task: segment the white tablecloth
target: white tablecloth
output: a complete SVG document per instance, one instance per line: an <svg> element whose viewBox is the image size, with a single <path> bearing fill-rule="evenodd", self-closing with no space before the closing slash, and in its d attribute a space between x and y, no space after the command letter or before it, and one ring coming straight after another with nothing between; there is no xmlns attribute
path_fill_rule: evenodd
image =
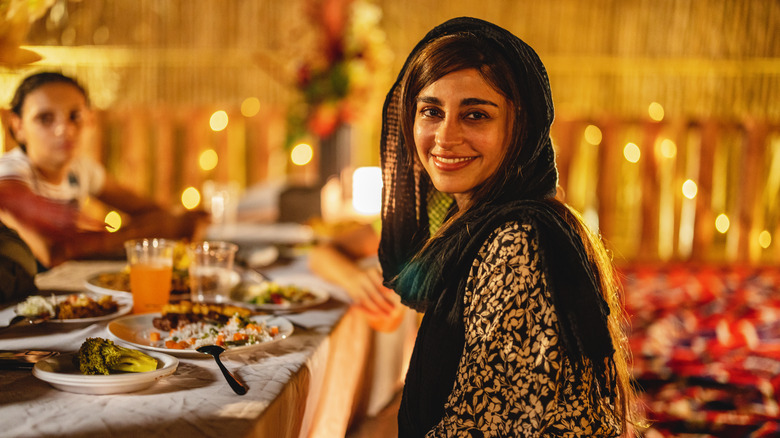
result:
<svg viewBox="0 0 780 438"><path fill-rule="evenodd" d="M372 331L360 313L345 305L343 292L309 273L305 267L305 259L299 259L289 266L273 271L272 278L294 277L298 283L317 286L332 293L327 303L297 315L288 316L296 325L294 334L288 339L247 352L223 355L223 361L250 389L244 397L233 394L212 358L181 358L177 371L144 391L114 395L84 395L59 391L34 377L29 370L0 370L0 436L185 436L228 437L239 436L294 437L343 437L351 420L374 413L386 403L400 386L415 325L414 314L410 315L398 331L388 334L379 334ZM75 351L87 337L110 337L104 323L71 325L48 323L37 326L0 331L0 350L47 349L65 352ZM38 284L42 289L83 290L83 281L94 273L113 270L123 265L115 262L70 262L39 276ZM14 315L12 307L0 311L0 324L4 324Z"/></svg>

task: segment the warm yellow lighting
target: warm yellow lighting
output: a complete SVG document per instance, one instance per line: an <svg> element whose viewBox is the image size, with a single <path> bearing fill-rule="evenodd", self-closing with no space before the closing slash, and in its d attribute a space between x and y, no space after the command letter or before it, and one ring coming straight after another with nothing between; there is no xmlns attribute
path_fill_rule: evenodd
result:
<svg viewBox="0 0 780 438"><path fill-rule="evenodd" d="M212 130L216 132L224 130L228 124L228 116L226 112L222 110L219 110L212 114L209 123Z"/></svg>
<svg viewBox="0 0 780 438"><path fill-rule="evenodd" d="M313 157L313 151L311 146L304 143L302 143L295 146L292 150L290 156L293 163L297 165L301 166L305 165L309 163Z"/></svg>
<svg viewBox="0 0 780 438"><path fill-rule="evenodd" d="M726 233L728 230L730 226L730 222L728 216L724 214L720 214L716 219L715 224L717 231L721 233Z"/></svg>
<svg viewBox="0 0 780 438"><path fill-rule="evenodd" d="M189 210L193 209L199 205L201 200L201 196L199 192L196 188L192 187L188 187L182 192L181 199L182 203L185 208Z"/></svg>
<svg viewBox="0 0 780 438"><path fill-rule="evenodd" d="M637 145L633 143L627 143L624 149L623 153L626 160L632 163L636 163L640 160L641 152Z"/></svg>
<svg viewBox="0 0 780 438"><path fill-rule="evenodd" d="M378 167L360 167L355 170L353 174L353 182L352 186L353 192L353 206L356 212L366 215L378 215L381 210L381 201L382 185L381 169Z"/></svg>
<svg viewBox="0 0 780 438"><path fill-rule="evenodd" d="M668 139L664 139L660 145L660 151L662 156L666 158L673 158L676 156L677 150L676 144L672 140Z"/></svg>
<svg viewBox="0 0 780 438"><path fill-rule="evenodd" d="M698 189L697 184L693 180L689 179L683 183L682 188L682 192L685 197L689 199L693 199L696 197Z"/></svg>
<svg viewBox="0 0 780 438"><path fill-rule="evenodd" d="M119 213L115 211L111 211L106 214L104 221L106 225L106 229L110 232L115 232L119 230L122 225L122 221L121 217Z"/></svg>
<svg viewBox="0 0 780 438"><path fill-rule="evenodd" d="M767 249L771 245L772 239L771 233L767 230L763 230L759 235L759 244L763 249Z"/></svg>
<svg viewBox="0 0 780 438"><path fill-rule="evenodd" d="M657 102L652 102L648 108L648 112L651 119L655 121L659 121L663 120L664 116L664 110L661 104Z"/></svg>
<svg viewBox="0 0 780 438"><path fill-rule="evenodd" d="M199 165L203 171L207 171L212 170L217 167L218 161L218 156L215 150L211 149L207 149L200 154L199 159Z"/></svg>
<svg viewBox="0 0 780 438"><path fill-rule="evenodd" d="M259 112L260 108L260 102L258 98L254 97L250 97L245 99L242 103L241 108L241 112L244 117L253 117Z"/></svg>
<svg viewBox="0 0 780 438"><path fill-rule="evenodd" d="M593 125L588 125L585 130L584 133L585 140L590 144L595 145L599 145L602 140L602 132L597 126Z"/></svg>

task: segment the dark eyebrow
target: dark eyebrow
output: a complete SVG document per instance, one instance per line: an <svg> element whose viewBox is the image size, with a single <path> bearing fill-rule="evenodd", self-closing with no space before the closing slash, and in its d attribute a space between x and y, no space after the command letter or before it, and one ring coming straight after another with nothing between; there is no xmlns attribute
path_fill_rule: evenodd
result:
<svg viewBox="0 0 780 438"><path fill-rule="evenodd" d="M430 96L420 96L416 99L418 103L424 103L437 105L441 106L441 102L438 98Z"/></svg>
<svg viewBox="0 0 780 438"><path fill-rule="evenodd" d="M482 105L487 105L497 107L499 106L495 103L487 100L476 98L466 98L461 101L461 106ZM417 98L417 102L421 103L425 103L437 105L442 105L441 100L435 97L429 96L421 96Z"/></svg>
<svg viewBox="0 0 780 438"><path fill-rule="evenodd" d="M488 105L496 107L498 107L499 106L495 103L491 101L486 100L477 98L466 98L461 101L461 105L463 106L478 105Z"/></svg>

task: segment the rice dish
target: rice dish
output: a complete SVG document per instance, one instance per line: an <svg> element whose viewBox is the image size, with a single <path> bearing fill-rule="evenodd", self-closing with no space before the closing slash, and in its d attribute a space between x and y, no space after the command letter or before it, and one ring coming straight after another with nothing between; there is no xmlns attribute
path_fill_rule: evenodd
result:
<svg viewBox="0 0 780 438"><path fill-rule="evenodd" d="M200 321L184 324L170 331L167 337L160 340L156 346L172 349L196 349L202 346L211 345L218 345L226 348L240 346L258 344L274 340L280 334L277 326L268 326L262 322L256 322L236 314L228 319L227 323L220 323L205 321Z"/></svg>

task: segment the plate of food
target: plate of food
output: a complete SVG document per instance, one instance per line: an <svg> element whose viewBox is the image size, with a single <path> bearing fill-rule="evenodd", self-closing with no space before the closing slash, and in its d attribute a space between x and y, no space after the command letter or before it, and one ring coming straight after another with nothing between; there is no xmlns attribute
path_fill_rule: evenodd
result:
<svg viewBox="0 0 780 438"><path fill-rule="evenodd" d="M150 387L160 379L175 372L179 362L177 358L160 352L144 352L116 345L112 341L99 338L92 338L85 342L98 341L103 345L95 348L106 348L116 352L124 366L110 366L109 374L85 374L79 365L79 352L61 354L43 359L35 363L32 373L37 378L62 391L85 394L113 394L139 391ZM86 372L95 372L93 369ZM104 362L101 366L106 366Z"/></svg>
<svg viewBox="0 0 780 438"><path fill-rule="evenodd" d="M232 292L231 297L234 300L250 306L257 310L272 311L293 311L308 308L326 302L329 298L329 294L318 289L289 284L282 284L272 281L263 281L265 282L243 284Z"/></svg>
<svg viewBox="0 0 780 438"><path fill-rule="evenodd" d="M201 357L209 356L195 350L199 347L206 345L218 345L227 349L225 354L263 347L289 337L294 330L291 322L285 318L269 315L252 315L250 309L230 304L202 304L183 301L178 303L166 305L161 313L155 313L126 316L108 323L108 332L117 339L144 349L178 356Z"/></svg>
<svg viewBox="0 0 780 438"><path fill-rule="evenodd" d="M66 323L89 323L110 320L128 314L132 309L132 300L125 298L106 295L95 295L84 293L77 294L43 296L39 295L29 296L26 300L16 305L15 314L33 319L42 319L49 322Z"/></svg>

